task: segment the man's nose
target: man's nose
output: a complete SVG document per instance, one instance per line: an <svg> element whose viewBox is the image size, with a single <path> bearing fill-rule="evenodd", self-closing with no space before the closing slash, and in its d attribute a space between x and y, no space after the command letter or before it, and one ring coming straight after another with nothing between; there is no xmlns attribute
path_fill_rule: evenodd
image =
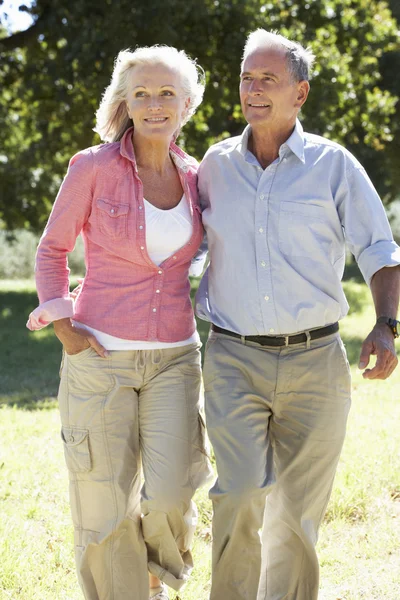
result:
<svg viewBox="0 0 400 600"><path fill-rule="evenodd" d="M249 93L255 95L260 95L262 92L263 91L261 82L259 80L255 79L254 78L251 82L249 89Z"/></svg>

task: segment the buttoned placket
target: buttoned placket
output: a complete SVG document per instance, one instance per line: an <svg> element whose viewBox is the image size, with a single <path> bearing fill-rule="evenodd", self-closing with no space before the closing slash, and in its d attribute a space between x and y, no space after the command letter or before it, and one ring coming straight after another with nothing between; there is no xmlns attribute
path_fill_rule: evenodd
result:
<svg viewBox="0 0 400 600"><path fill-rule="evenodd" d="M159 314L162 298L165 270L169 268L179 260L180 254L184 252L185 248L193 243L193 238L197 233L192 200L188 184L182 175L182 172L187 173L188 169L187 165L177 165L178 174L182 185L192 218L193 228L192 236L186 244L159 266L152 262L147 252L146 239L145 211L144 202L143 185L137 170L136 164L132 162L134 176L137 180L139 188L136 219L137 225L137 237L140 249L144 258L154 269L155 272L154 289L150 310L148 335L150 340L156 340L158 331Z"/></svg>
<svg viewBox="0 0 400 600"><path fill-rule="evenodd" d="M263 330L260 334L265 333L273 335L277 329L277 320L273 298L272 275L270 261L270 249L268 244L270 223L270 205L271 193L278 166L278 162L274 162L264 170L259 165L256 167L257 171L258 181L256 192L255 209L255 229L254 234L256 254L258 287L260 311L263 322Z"/></svg>

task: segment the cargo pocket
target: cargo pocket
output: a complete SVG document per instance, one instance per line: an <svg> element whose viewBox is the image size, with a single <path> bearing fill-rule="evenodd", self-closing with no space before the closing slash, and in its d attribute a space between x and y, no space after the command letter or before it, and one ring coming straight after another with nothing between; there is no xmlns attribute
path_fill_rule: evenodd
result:
<svg viewBox="0 0 400 600"><path fill-rule="evenodd" d="M75 473L82 472L89 472L91 469L91 459L89 443L89 431L86 429L78 429L74 427L62 427L61 432L61 437L63 441L65 458L68 470Z"/></svg>

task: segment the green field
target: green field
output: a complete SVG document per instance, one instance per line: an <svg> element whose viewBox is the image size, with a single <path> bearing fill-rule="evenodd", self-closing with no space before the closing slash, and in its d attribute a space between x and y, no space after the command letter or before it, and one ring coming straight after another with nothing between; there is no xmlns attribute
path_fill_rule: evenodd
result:
<svg viewBox="0 0 400 600"><path fill-rule="evenodd" d="M43 600L78 600L82 598L77 585L74 569L71 526L68 503L67 480L59 432L60 424L55 400L61 351L50 327L34 334L24 328L28 313L36 306L36 296L32 282L0 280L0 599ZM344 283L352 311L342 324L341 330L353 371L353 405L349 420L348 433L332 497L320 535L319 552L321 563L321 600L400 600L400 401L399 394L400 368L385 382L364 381L356 368L360 344L375 320L367 288L353 279ZM191 581L180 595L181 600L207 600L209 588L211 507L205 491L196 494L201 517L194 549L196 565ZM201 336L206 337L208 328L201 323Z"/></svg>

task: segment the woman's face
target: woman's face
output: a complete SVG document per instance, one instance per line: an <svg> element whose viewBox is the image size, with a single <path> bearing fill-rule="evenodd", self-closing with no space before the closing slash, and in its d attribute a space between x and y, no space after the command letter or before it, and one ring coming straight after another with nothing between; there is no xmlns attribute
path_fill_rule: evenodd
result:
<svg viewBox="0 0 400 600"><path fill-rule="evenodd" d="M135 133L147 138L158 139L162 138L171 139L180 126L188 107L189 99L185 99L179 73L165 65L160 63L152 66L136 66L131 70L129 91L126 100L128 113L134 124Z"/></svg>

